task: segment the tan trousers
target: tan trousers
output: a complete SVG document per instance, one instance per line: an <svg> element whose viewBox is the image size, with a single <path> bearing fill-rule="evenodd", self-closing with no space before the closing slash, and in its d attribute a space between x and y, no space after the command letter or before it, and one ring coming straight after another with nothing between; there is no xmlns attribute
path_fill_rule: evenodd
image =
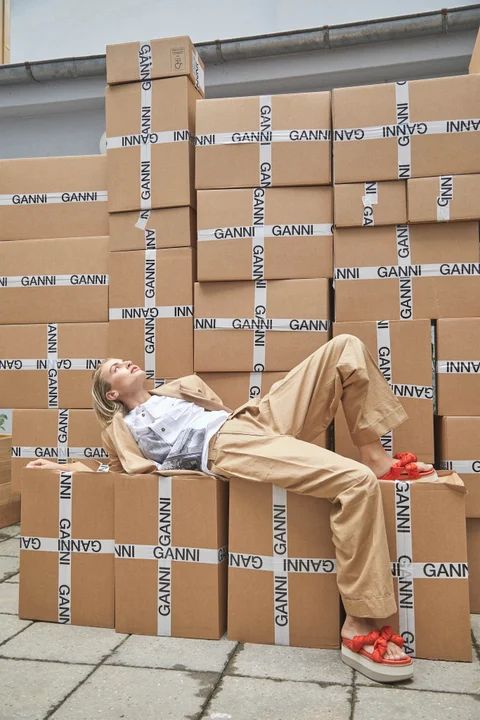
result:
<svg viewBox="0 0 480 720"><path fill-rule="evenodd" d="M353 442L359 446L375 441L384 433L405 421L408 417L397 398L393 394L364 343L353 335L342 334L326 343L289 372L285 378L275 383L262 399L255 399L238 409L225 423L211 441L208 467L214 473L226 479L234 477L252 481L268 482L292 491L324 498L333 503L330 521L337 562L337 582L346 613L360 617L387 618L397 610L391 572L380 487L376 476L367 466L311 443L331 423L341 399Z"/></svg>

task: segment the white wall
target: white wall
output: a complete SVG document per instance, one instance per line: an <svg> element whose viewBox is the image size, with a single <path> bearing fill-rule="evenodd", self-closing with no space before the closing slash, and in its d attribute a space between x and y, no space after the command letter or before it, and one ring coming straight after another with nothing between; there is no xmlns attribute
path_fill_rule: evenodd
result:
<svg viewBox="0 0 480 720"><path fill-rule="evenodd" d="M270 33L434 10L444 7L457 7L468 3L434 0L318 0L12 0L11 44L11 62L18 62L105 53L105 44L181 34L189 34L194 42Z"/></svg>

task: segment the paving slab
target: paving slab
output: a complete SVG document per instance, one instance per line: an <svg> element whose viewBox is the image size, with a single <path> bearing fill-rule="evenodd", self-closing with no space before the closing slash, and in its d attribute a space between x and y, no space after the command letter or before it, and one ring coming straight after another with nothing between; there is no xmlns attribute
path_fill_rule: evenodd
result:
<svg viewBox="0 0 480 720"><path fill-rule="evenodd" d="M52 720L90 720L99 718L103 720L112 720L140 718L144 720L181 720L198 716L206 699L217 681L218 675L209 673L198 673L156 669L130 668L103 665L95 671L89 679L51 716Z"/></svg>
<svg viewBox="0 0 480 720"><path fill-rule="evenodd" d="M377 688L358 687L357 692L357 700L354 713L355 720L370 720L383 717L396 718L415 718L415 720L478 720L480 713L480 705L478 699L469 695L428 692L420 692L391 687L378 686Z"/></svg>
<svg viewBox="0 0 480 720"><path fill-rule="evenodd" d="M0 720L42 720L50 709L56 706L92 670L91 666L67 665L27 661L0 660L0 676L2 680L0 684Z"/></svg>
<svg viewBox="0 0 480 720"><path fill-rule="evenodd" d="M0 613L6 613L18 615L18 601L19 585L17 584L2 582L0 585Z"/></svg>
<svg viewBox="0 0 480 720"><path fill-rule="evenodd" d="M269 720L338 720L347 720L350 716L350 689L338 685L323 687L313 683L303 683L288 681L280 682L273 680L228 676L224 676L204 716L206 720L250 720L254 719ZM371 715L368 720L375 716Z"/></svg>
<svg viewBox="0 0 480 720"><path fill-rule="evenodd" d="M109 629L77 626L52 623L36 622L23 633L1 646L0 655L7 657L37 660L51 660L63 662L96 664L113 651L114 649L126 636Z"/></svg>
<svg viewBox="0 0 480 720"><path fill-rule="evenodd" d="M20 533L20 524L15 524L10 526L6 527L0 529L0 543L5 539L13 537Z"/></svg>
<svg viewBox="0 0 480 720"><path fill-rule="evenodd" d="M19 560L15 557L6 557L0 556L0 583L18 572L19 568Z"/></svg>
<svg viewBox="0 0 480 720"><path fill-rule="evenodd" d="M0 643L4 642L23 629L32 624L32 621L22 620L13 615L0 614ZM0 648L0 655L2 654L2 650Z"/></svg>
<svg viewBox="0 0 480 720"><path fill-rule="evenodd" d="M19 551L20 553L19 544L19 539L15 537L0 542L0 556L7 556L19 558Z"/></svg>
<svg viewBox="0 0 480 720"><path fill-rule="evenodd" d="M341 661L339 650L322 650L246 643L243 647L234 657L227 674L252 676L264 678L348 684L352 681L353 671Z"/></svg>
<svg viewBox="0 0 480 720"><path fill-rule="evenodd" d="M220 672L224 669L230 655L237 643L224 639L218 641L164 637L156 637L131 635L107 661L107 664L185 670Z"/></svg>
<svg viewBox="0 0 480 720"><path fill-rule="evenodd" d="M5 580L5 582L10 583L14 583L18 584L19 582L19 573L17 573L9 577Z"/></svg>
<svg viewBox="0 0 480 720"><path fill-rule="evenodd" d="M403 688L410 690L426 690L465 693L480 693L480 664L473 651L473 663L463 662L451 662L430 660L414 659L414 677L410 680L400 683ZM357 685L379 686L379 684L356 671L356 681ZM480 705L479 707L479 719L480 717Z"/></svg>

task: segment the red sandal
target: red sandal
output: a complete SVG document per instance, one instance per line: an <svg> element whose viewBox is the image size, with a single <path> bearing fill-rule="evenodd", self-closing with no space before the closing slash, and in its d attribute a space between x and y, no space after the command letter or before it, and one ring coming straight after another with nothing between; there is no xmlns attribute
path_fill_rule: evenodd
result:
<svg viewBox="0 0 480 720"><path fill-rule="evenodd" d="M399 452L394 455L395 460L389 470L385 474L378 478L380 480L412 480L425 478L432 481L438 480L438 475L433 467L429 470L419 470L417 463L417 456L410 452Z"/></svg>
<svg viewBox="0 0 480 720"><path fill-rule="evenodd" d="M366 635L357 635L350 639L342 638L341 653L341 658L343 662L373 680L384 683L401 681L411 678L413 674L413 659L407 656L396 659L388 659L384 658L387 648L387 641L394 642L398 647L403 647L404 639L400 636L394 633L392 627L385 625L379 630L374 630ZM368 652L364 649L364 645L373 645L373 652Z"/></svg>

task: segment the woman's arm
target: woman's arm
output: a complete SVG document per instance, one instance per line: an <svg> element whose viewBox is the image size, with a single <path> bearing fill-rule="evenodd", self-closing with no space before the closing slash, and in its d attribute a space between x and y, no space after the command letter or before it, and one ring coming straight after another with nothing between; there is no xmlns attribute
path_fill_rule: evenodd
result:
<svg viewBox="0 0 480 720"><path fill-rule="evenodd" d="M77 460L64 464L57 463L50 460L40 459L36 459L29 462L25 468L31 468L57 470L65 472L95 472L96 470ZM108 461L100 464L108 465L109 471L116 472L125 472L113 445L109 442L107 434L103 431L102 438L103 444L108 453Z"/></svg>

